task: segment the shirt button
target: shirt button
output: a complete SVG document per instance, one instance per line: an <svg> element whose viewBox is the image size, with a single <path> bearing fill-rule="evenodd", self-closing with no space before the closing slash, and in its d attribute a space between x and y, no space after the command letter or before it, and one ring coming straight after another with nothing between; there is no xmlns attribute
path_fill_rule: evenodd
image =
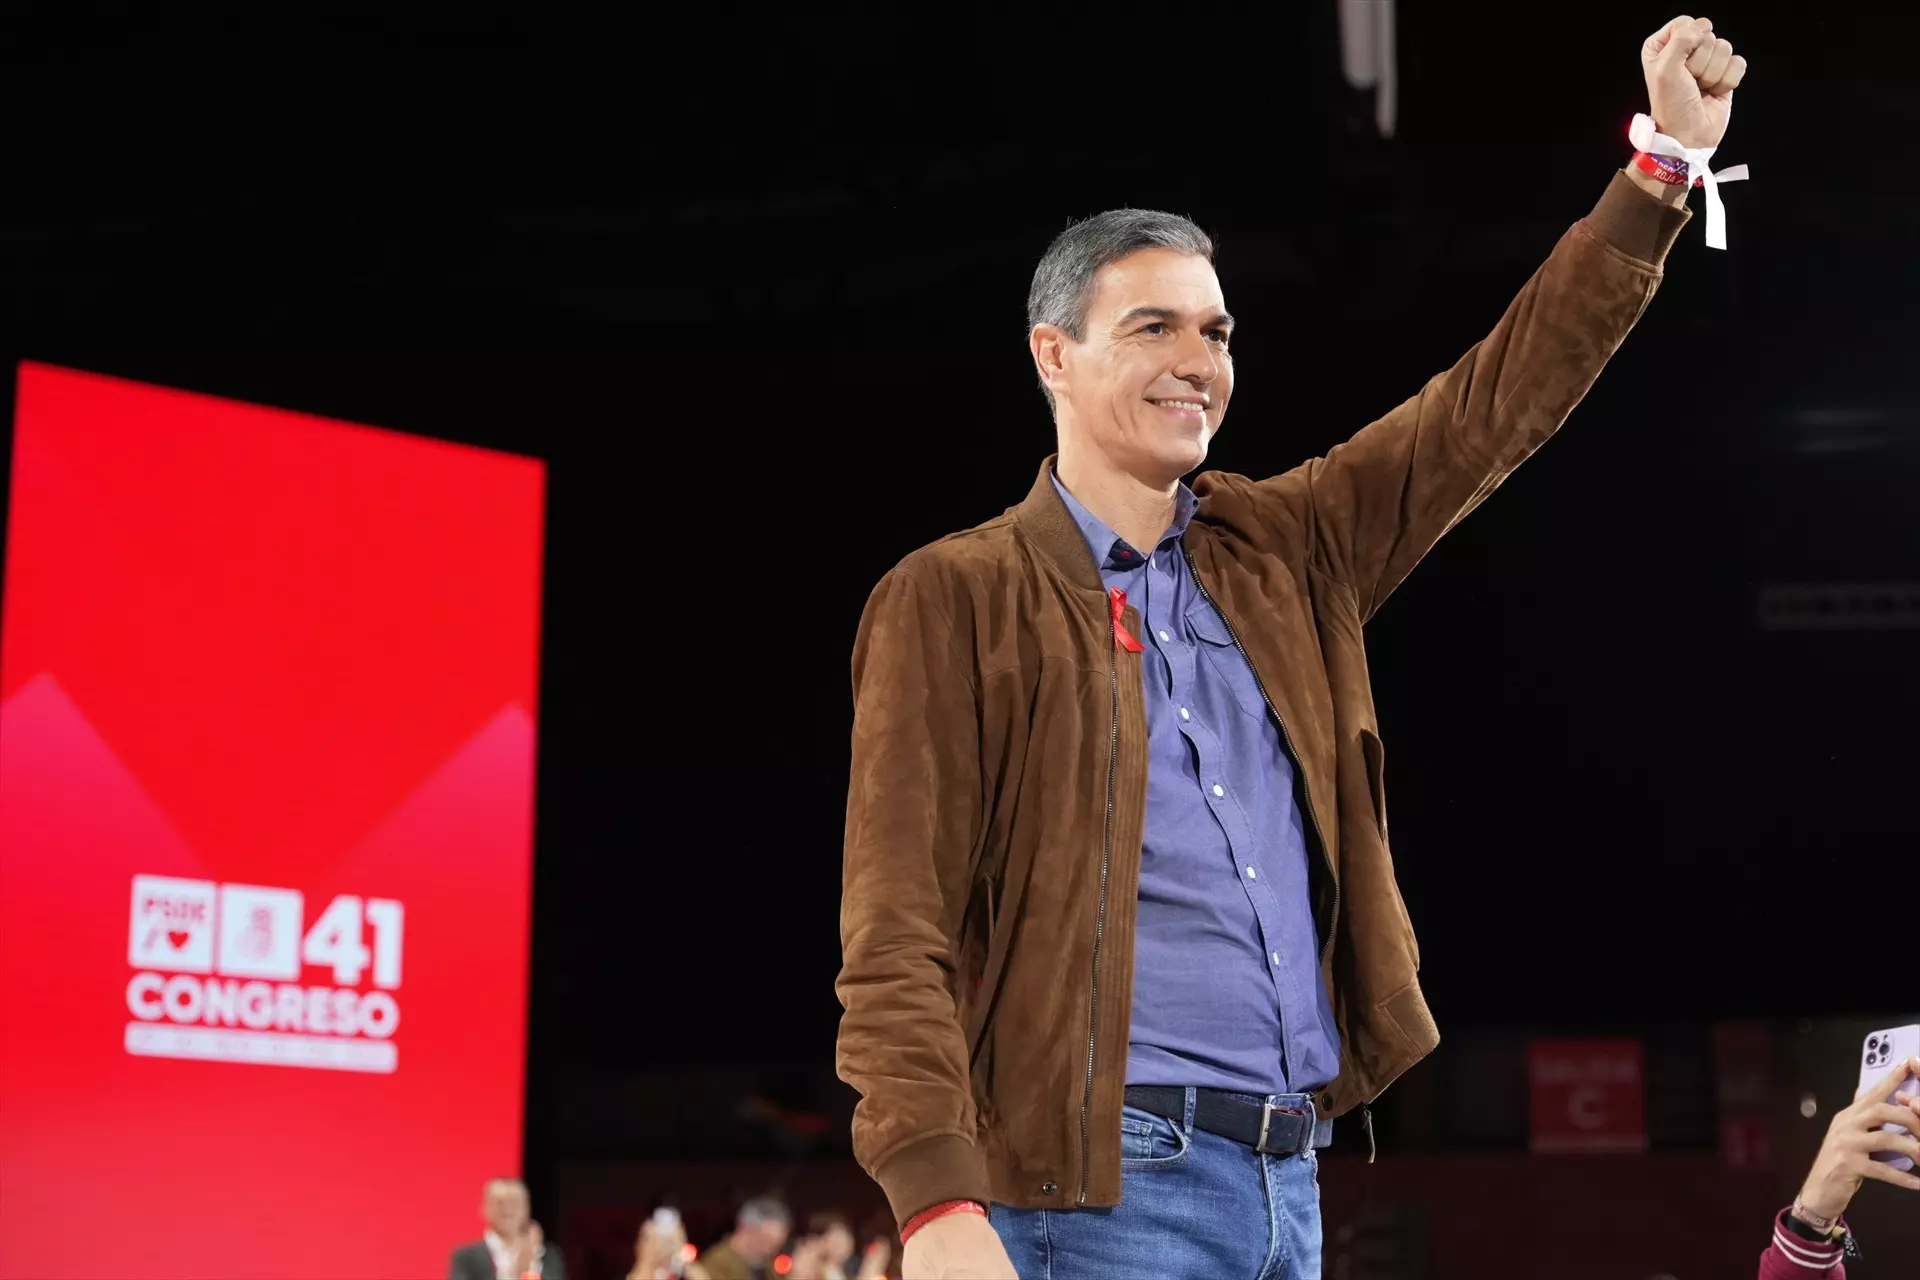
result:
<svg viewBox="0 0 1920 1280"><path fill-rule="evenodd" d="M1213 784L1212 791L1216 797L1224 797L1224 790L1222 786L1218 784Z"/></svg>
<svg viewBox="0 0 1920 1280"><path fill-rule="evenodd" d="M1191 719L1189 709L1183 707L1179 709L1180 718L1185 722Z"/></svg>
<svg viewBox="0 0 1920 1280"><path fill-rule="evenodd" d="M1271 962L1276 966L1280 964L1280 957L1277 951L1271 952L1270 953Z"/></svg>
<svg viewBox="0 0 1920 1280"><path fill-rule="evenodd" d="M1250 866L1246 868L1246 874L1249 879L1257 879L1257 870Z"/></svg>
<svg viewBox="0 0 1920 1280"><path fill-rule="evenodd" d="M1162 642L1169 642L1170 638L1169 633L1165 630L1161 630L1157 633Z"/></svg>

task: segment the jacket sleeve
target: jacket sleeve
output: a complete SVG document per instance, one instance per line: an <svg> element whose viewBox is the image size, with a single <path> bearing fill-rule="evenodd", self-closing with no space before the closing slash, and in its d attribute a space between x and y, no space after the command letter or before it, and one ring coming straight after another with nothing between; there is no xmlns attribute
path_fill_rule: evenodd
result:
<svg viewBox="0 0 1920 1280"><path fill-rule="evenodd" d="M983 822L974 664L941 601L899 567L876 587L862 616L853 657L854 727L844 851L841 923L843 962L836 989L844 1010L836 1051L838 1072L860 1095L852 1124L855 1157L882 1187L899 1222L944 1200L990 1198L984 1159L974 1145L975 1115L969 1084L969 1055L954 996L957 963L951 947L967 902L973 857Z"/></svg>
<svg viewBox="0 0 1920 1280"><path fill-rule="evenodd" d="M1484 499L1563 423L1641 314L1661 279L1664 256L1690 215L1643 192L1622 174L1616 176L1593 211L1566 232L1487 336L1411 398L1322 457L1266 482L1217 476L1230 518L1236 497L1252 524L1291 523L1323 568L1356 591L1363 620L1371 615L1440 537Z"/></svg>
<svg viewBox="0 0 1920 1280"><path fill-rule="evenodd" d="M1786 1224L1787 1210L1783 1210L1775 1217L1772 1241L1759 1260L1758 1280L1846 1280L1842 1246L1836 1243L1824 1245L1805 1240L1791 1231Z"/></svg>
<svg viewBox="0 0 1920 1280"><path fill-rule="evenodd" d="M473 1259L474 1246L460 1246L452 1252L449 1264L449 1280L492 1280L493 1268L491 1257L482 1244L479 1249L487 1258L484 1266Z"/></svg>

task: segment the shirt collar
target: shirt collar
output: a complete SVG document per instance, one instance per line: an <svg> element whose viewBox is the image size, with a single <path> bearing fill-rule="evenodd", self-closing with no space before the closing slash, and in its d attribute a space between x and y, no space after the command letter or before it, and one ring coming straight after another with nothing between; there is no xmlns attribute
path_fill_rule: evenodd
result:
<svg viewBox="0 0 1920 1280"><path fill-rule="evenodd" d="M1077 500L1058 479L1057 473L1050 473L1054 487L1086 540L1096 562L1102 570L1123 570L1143 567L1147 558ZM1197 507L1197 499L1185 483L1177 486L1173 522L1162 536L1159 545L1178 539L1183 535Z"/></svg>

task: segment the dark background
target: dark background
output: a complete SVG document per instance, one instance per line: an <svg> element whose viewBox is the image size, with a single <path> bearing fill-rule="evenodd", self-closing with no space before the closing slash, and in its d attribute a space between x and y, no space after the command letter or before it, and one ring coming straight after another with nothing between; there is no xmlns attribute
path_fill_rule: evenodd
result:
<svg viewBox="0 0 1920 1280"><path fill-rule="evenodd" d="M1470 345L1627 156L1626 121L1645 106L1637 49L1671 6L1400 6L1398 131L1375 136L1370 95L1344 86L1332 2L1127 16L654 18L599 31L555 18L440 28L327 24L115 32L16 27L5 55L10 147L0 211L0 351L540 456L551 464L527 1154L540 1191L567 1080L584 1071L724 1062L793 1064L783 1106L837 1107L810 1082L831 1059L851 635L867 590L908 550L1019 500L1051 438L1021 337L1030 269L1065 221L1123 203L1185 211L1216 232L1241 371L1235 410L1210 465L1267 475L1324 450L1403 398ZM1654 306L1560 437L1439 548L1370 628L1401 882L1423 944L1423 981L1443 1029L1609 1032L1661 1023L1859 1013L1912 1004L1915 632L1896 628L1765 629L1757 605L1767 584L1919 582L1920 399L1912 385L1919 263L1909 136L1920 119L1913 10L1726 3L1707 12L1753 64L1719 160L1755 168L1727 193L1731 251L1706 250L1696 215Z"/></svg>

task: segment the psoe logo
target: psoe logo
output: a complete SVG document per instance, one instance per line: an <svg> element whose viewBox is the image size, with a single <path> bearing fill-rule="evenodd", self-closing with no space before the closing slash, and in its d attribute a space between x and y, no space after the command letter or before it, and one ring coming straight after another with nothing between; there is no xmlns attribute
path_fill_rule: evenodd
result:
<svg viewBox="0 0 1920 1280"><path fill-rule="evenodd" d="M399 901L338 894L308 927L303 893L296 889L136 875L132 887L128 957L134 971L127 987L126 1051L137 1056L382 1073L395 1072L400 1008L394 992L401 986L404 910ZM307 966L329 969L332 985L302 984Z"/></svg>

